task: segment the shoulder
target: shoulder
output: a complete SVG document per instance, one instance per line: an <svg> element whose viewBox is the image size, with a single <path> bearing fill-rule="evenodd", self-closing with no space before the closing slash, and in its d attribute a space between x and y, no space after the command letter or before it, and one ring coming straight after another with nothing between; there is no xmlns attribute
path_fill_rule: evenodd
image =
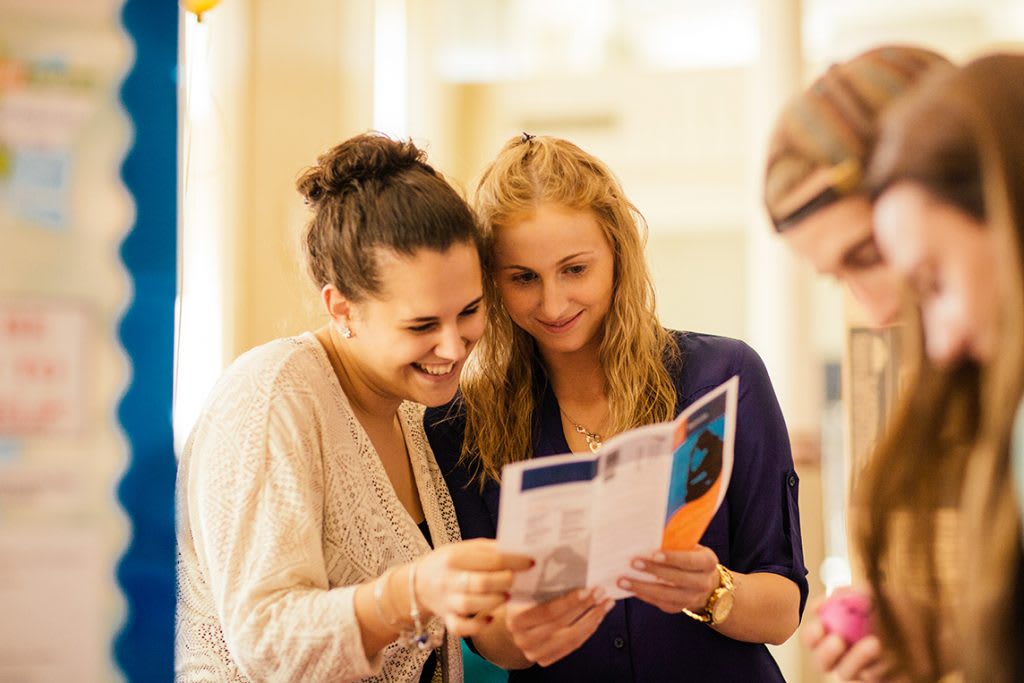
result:
<svg viewBox="0 0 1024 683"><path fill-rule="evenodd" d="M215 386L210 397L208 408L214 409L223 404L237 406L256 403L268 404L279 397L322 396L329 388L332 377L328 371L329 363L315 338L310 333L298 336L277 339L249 350L240 356L229 366Z"/></svg>
<svg viewBox="0 0 1024 683"><path fill-rule="evenodd" d="M742 340L716 335L687 331L669 330L679 349L680 365L672 374L682 398L686 398L715 387L735 375L740 375L742 381L767 381L767 375L763 362L758 354Z"/></svg>

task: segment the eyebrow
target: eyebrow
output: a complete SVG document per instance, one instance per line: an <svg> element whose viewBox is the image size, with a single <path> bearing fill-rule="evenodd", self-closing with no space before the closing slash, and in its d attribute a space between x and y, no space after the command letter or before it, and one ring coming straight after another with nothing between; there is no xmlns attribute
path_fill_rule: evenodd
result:
<svg viewBox="0 0 1024 683"><path fill-rule="evenodd" d="M422 316L414 318L402 320L401 323L405 324L408 323L415 323L420 324L439 320L439 316ZM464 311L472 307L481 303L484 297L481 295L462 308L460 312Z"/></svg>
<svg viewBox="0 0 1024 683"><path fill-rule="evenodd" d="M577 252L564 257L557 262L556 265L561 265L567 262L583 256L592 254L592 250L584 250L586 251ZM534 269L524 266L511 264L504 267L503 269L533 270Z"/></svg>

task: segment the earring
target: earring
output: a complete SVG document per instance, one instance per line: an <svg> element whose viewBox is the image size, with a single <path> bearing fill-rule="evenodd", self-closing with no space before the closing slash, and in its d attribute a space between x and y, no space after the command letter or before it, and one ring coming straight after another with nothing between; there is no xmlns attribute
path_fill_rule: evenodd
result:
<svg viewBox="0 0 1024 683"><path fill-rule="evenodd" d="M350 339L354 336L351 330L347 325L342 325L340 332L343 338Z"/></svg>

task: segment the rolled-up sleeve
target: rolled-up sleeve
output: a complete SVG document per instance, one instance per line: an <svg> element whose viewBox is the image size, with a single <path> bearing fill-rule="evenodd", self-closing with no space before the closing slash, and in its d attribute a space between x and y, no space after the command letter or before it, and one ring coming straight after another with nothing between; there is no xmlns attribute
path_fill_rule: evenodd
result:
<svg viewBox="0 0 1024 683"><path fill-rule="evenodd" d="M783 415L764 364L756 352L745 344L739 343L734 363L740 382L733 475L728 494L731 561L734 567L743 572L770 572L785 576L796 583L800 591L800 612L802 616L808 593L807 571L804 564L799 513L799 479L793 464L788 433Z"/></svg>

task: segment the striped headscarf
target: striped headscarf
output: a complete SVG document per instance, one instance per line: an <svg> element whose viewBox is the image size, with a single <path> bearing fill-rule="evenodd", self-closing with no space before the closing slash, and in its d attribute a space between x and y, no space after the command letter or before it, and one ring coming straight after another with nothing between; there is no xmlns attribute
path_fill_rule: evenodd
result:
<svg viewBox="0 0 1024 683"><path fill-rule="evenodd" d="M906 46L883 46L865 52L843 63L833 65L807 89L793 98L779 115L769 143L765 175L764 200L770 216L779 232L797 221L787 220L797 214L800 219L832 200L857 192L876 140L879 117L884 109L921 79L925 73L939 66L951 66L947 59L929 50Z"/></svg>

